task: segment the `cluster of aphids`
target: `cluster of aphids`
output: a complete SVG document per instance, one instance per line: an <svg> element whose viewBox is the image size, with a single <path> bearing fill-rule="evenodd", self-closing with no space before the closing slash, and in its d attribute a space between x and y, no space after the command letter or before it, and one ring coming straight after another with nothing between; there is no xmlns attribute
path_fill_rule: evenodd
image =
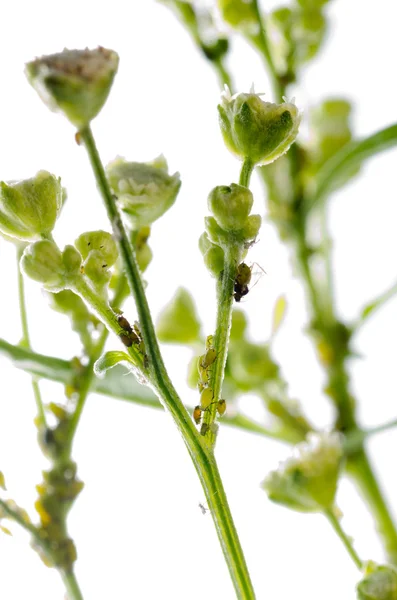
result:
<svg viewBox="0 0 397 600"><path fill-rule="evenodd" d="M213 336L211 335L207 337L206 344L206 353L198 357L198 366L199 378L198 387L201 394L200 397L200 404L195 407L193 413L193 418L197 425L199 425L201 421L203 412L209 409L209 407L214 403L214 396L212 388L209 386L210 372L217 358L217 354L215 349L213 346ZM220 399L217 403L217 410L220 416L226 412L226 402L224 399ZM205 435L209 426L207 423L202 423L200 431L201 435Z"/></svg>
<svg viewBox="0 0 397 600"><path fill-rule="evenodd" d="M135 346L143 357L145 369L148 367L148 358L146 352L145 345L141 333L138 322L135 321L132 328L128 320L122 315L118 315L117 320L119 325L123 331L119 335L121 342L127 347Z"/></svg>

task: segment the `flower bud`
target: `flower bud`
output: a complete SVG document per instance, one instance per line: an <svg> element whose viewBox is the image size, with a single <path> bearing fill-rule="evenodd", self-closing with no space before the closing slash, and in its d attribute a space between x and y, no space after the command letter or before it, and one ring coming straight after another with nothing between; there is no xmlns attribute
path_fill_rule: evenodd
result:
<svg viewBox="0 0 397 600"><path fill-rule="evenodd" d="M211 242L206 231L199 237L199 248L203 256L205 264L207 268L214 277L218 277L220 273L224 268L224 253L223 249L219 246Z"/></svg>
<svg viewBox="0 0 397 600"><path fill-rule="evenodd" d="M63 201L63 192L60 179L45 171L39 171L34 178L15 182L0 182L0 232L19 239L33 241L41 236L51 233L61 209Z"/></svg>
<svg viewBox="0 0 397 600"><path fill-rule="evenodd" d="M58 292L68 287L80 274L81 256L73 246L66 246L62 253L54 242L47 240L41 240L27 246L21 258L21 266L26 275L36 281L41 282L46 290L53 292Z"/></svg>
<svg viewBox="0 0 397 600"><path fill-rule="evenodd" d="M113 80L118 68L119 57L114 51L99 47L93 50L64 50L63 52L39 58L26 65L26 74L29 81L45 103L51 110L63 112L70 122L79 129L86 127L97 115L102 108L108 96Z"/></svg>
<svg viewBox="0 0 397 600"><path fill-rule="evenodd" d="M157 323L156 329L158 337L160 341L169 343L186 344L197 343L200 338L200 331L201 327L193 299L189 292L183 288L178 288L174 297L163 309L160 314Z"/></svg>
<svg viewBox="0 0 397 600"><path fill-rule="evenodd" d="M257 236L259 232L262 222L262 217L258 214L249 216L243 229L242 230L242 234L247 242L254 240Z"/></svg>
<svg viewBox="0 0 397 600"><path fill-rule="evenodd" d="M162 155L154 160L146 163L127 162L121 157L108 164L106 171L110 186L117 197L118 204L126 217L131 229L137 229L144 226L149 225L161 216L174 204L181 185L179 173L169 176L167 162Z"/></svg>
<svg viewBox="0 0 397 600"><path fill-rule="evenodd" d="M80 253L84 261L83 266L83 272L97 288L104 288L109 282L111 275L109 270L115 263L118 257L118 252L116 244L111 234L105 231L99 230L100 231L87 232L80 235L75 242L75 246Z"/></svg>
<svg viewBox="0 0 397 600"><path fill-rule="evenodd" d="M267 476L262 485L271 500L287 506L292 509L304 512L321 512L333 507L342 458L342 447L340 435L336 433L327 433L319 434L309 433L306 441L295 446L293 456L280 464L277 470L272 472Z"/></svg>
<svg viewBox="0 0 397 600"><path fill-rule="evenodd" d="M294 141L298 132L301 116L295 104L287 102L280 104L275 104L261 100L259 96L253 92L247 94L241 93L232 97L226 85L225 91L222 95L222 102L218 107L220 125L225 144L229 150L242 159L249 158L254 164L269 164L286 152Z"/></svg>
<svg viewBox="0 0 397 600"><path fill-rule="evenodd" d="M208 208L213 214L218 224L226 231L233 231L240 230L244 227L253 205L253 196L251 192L248 188L233 183L229 186L217 186L211 192L208 198Z"/></svg>
<svg viewBox="0 0 397 600"><path fill-rule="evenodd" d="M397 571L395 567L388 565L377 565L373 563L369 563L367 566L365 576L359 583L357 587L357 596L358 600L397 600Z"/></svg>

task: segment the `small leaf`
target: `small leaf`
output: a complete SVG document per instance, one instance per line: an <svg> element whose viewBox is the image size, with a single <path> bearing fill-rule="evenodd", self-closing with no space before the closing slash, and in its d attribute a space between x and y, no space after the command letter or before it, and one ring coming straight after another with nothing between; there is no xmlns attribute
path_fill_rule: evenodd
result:
<svg viewBox="0 0 397 600"><path fill-rule="evenodd" d="M159 340L166 343L189 344L197 342L200 338L200 332L201 326L194 301L190 293L185 288L179 287L174 296L168 304L162 310L158 318L156 330Z"/></svg>
<svg viewBox="0 0 397 600"><path fill-rule="evenodd" d="M343 147L323 164L316 177L316 184L312 194L307 203L306 212L312 210L313 206L326 198L337 186L340 181L349 173L354 169L359 167L363 162L379 153L384 151L397 145L397 123L377 132L370 136L359 141L353 141Z"/></svg>
<svg viewBox="0 0 397 600"><path fill-rule="evenodd" d="M1 488L6 491L6 488L4 475L0 470L0 488Z"/></svg>
<svg viewBox="0 0 397 600"><path fill-rule="evenodd" d="M277 300L274 309L273 313L272 330L272 335L275 335L279 329L285 317L287 306L287 301L285 296L280 296Z"/></svg>
<svg viewBox="0 0 397 600"><path fill-rule="evenodd" d="M4 526L0 525L0 529L3 533L7 535L12 536L12 534L10 530Z"/></svg>
<svg viewBox="0 0 397 600"><path fill-rule="evenodd" d="M126 362L130 364L134 364L130 356L125 353L121 351L108 351L99 358L96 362L94 366L94 370L95 374L99 377L103 377L108 369L112 368L121 362Z"/></svg>

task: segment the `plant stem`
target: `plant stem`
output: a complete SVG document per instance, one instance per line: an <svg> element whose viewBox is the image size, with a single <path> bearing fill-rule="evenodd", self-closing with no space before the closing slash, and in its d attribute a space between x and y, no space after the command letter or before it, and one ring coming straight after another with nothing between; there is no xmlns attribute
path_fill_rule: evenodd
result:
<svg viewBox="0 0 397 600"><path fill-rule="evenodd" d="M21 345L26 348L30 349L30 339L28 325L25 296L25 290L23 276L19 264L24 250L18 246L17 249L17 263L18 285L19 306L20 312L20 317L22 329L22 336ZM38 382L36 378L33 376L31 382L37 409L39 425L44 425L45 427L46 421L45 414L40 390Z"/></svg>
<svg viewBox="0 0 397 600"><path fill-rule="evenodd" d="M395 525L371 465L364 449L361 449L349 459L347 467L348 472L353 476L375 520L379 534L382 539L389 561L396 566L397 562L397 534Z"/></svg>
<svg viewBox="0 0 397 600"><path fill-rule="evenodd" d="M249 187L249 184L252 173L255 165L249 157L245 157L241 170L240 174L239 183L240 185L245 187Z"/></svg>
<svg viewBox="0 0 397 600"><path fill-rule="evenodd" d="M61 574L64 585L68 594L68 600L83 600L83 597L77 581L75 576L74 571L62 571Z"/></svg>
<svg viewBox="0 0 397 600"><path fill-rule="evenodd" d="M31 535L37 545L42 548L49 558L52 559L52 552L51 545L46 542L40 534L37 528L33 525L25 520L19 512L9 507L7 503L0 499L0 510L8 516L8 518L16 522ZM73 571L60 570L60 573L69 596L68 595L68 600L83 600L83 597L74 574Z"/></svg>
<svg viewBox="0 0 397 600"><path fill-rule="evenodd" d="M267 38L265 26L261 14L258 2L258 0L252 0L252 6L255 13L259 30L258 35L252 38L253 41L257 46L261 52L262 56L270 74L272 84L276 102L282 102L282 98L285 94L285 90L280 80L271 53Z"/></svg>
<svg viewBox="0 0 397 600"><path fill-rule="evenodd" d="M340 523L340 520L336 517L333 509L330 509L324 512L327 518L345 547L348 553L357 567L361 571L363 568L363 563L356 552L352 544L351 539L347 536L342 527Z"/></svg>
<svg viewBox="0 0 397 600"><path fill-rule="evenodd" d="M139 317L139 321L149 360L148 379L165 407L171 414L183 438L202 484L214 521L222 548L238 598L246 600L254 599L254 592L244 557L212 450L204 443L191 418L177 394L169 378L162 359L143 285L133 249L129 241L114 198L110 190L91 130L88 126L80 132L81 138L87 150L91 165L110 220L125 270L130 289L134 297Z"/></svg>
<svg viewBox="0 0 397 600"><path fill-rule="evenodd" d="M230 74L226 68L223 59L220 59L215 61L211 61L217 74L222 89L226 84L233 94L233 83Z"/></svg>
<svg viewBox="0 0 397 600"><path fill-rule="evenodd" d="M69 445L71 447L81 415L93 381L94 379L94 365L101 355L107 340L109 333L109 329L105 326L97 342L93 348L87 365L85 368L84 372L79 379L79 393L75 409L71 419L69 431ZM126 295L126 287L124 283L123 277L120 277L112 304L119 308Z"/></svg>
<svg viewBox="0 0 397 600"><path fill-rule="evenodd" d="M218 401L220 400L228 351L230 333L234 298L233 294L238 265L241 261L242 253L242 249L238 246L224 247L224 268L220 279L217 285L217 306L216 327L214 341L214 346L216 353L216 359L213 366L210 379L210 386L213 391L213 399L211 404L204 413L204 422L209 426L205 428L204 436L213 447L216 440L216 432L210 427L214 422L216 417Z"/></svg>
<svg viewBox="0 0 397 600"><path fill-rule="evenodd" d="M334 357L325 368L328 380L326 386L333 402L338 412L337 426L344 434L356 436L360 429L357 424L353 400L349 388L349 379L345 362L349 352L341 352L338 344L338 340L331 336L332 326L339 325L334 313L333 305L329 305L325 313L318 300L317 291L312 276L308 258L310 254L305 242L304 227L297 231L298 239L298 250L297 254L303 278L306 284L313 318L323 337L331 347ZM371 510L384 544L389 559L393 564L397 564L397 530L366 453L365 449L361 447L359 451L350 455L349 460L349 471Z"/></svg>

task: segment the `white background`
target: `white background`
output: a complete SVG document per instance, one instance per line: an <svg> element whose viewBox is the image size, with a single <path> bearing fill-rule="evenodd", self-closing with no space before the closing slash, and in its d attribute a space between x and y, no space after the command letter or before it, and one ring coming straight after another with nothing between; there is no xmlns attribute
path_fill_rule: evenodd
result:
<svg viewBox="0 0 397 600"><path fill-rule="evenodd" d="M219 97L218 82L172 14L151 0L96 2L70 0L66 3L18 0L0 7L2 75L0 102L0 179L26 178L43 168L61 176L70 196L54 235L60 245L71 243L80 232L108 226L83 149L75 145L73 128L60 116L49 113L24 78L23 64L36 56L69 48L102 45L119 51L120 69L109 101L93 126L104 162L120 154L132 160L149 160L163 151L172 169L181 173L183 184L176 206L153 227L154 260L147 273L149 301L155 316L181 283L192 291L203 319L205 336L214 330L214 283L204 268L197 244L206 211L206 195L213 186L237 180L239 164L224 148L218 129L216 107ZM235 597L209 513L203 516L197 504L205 500L190 459L168 416L105 397L90 396L77 434L74 453L85 488L70 514L70 531L78 547L77 575L86 600L113 599L231 600ZM311 600L351 599L359 574L323 517L300 515L269 503L258 484L288 451L284 446L259 437L221 427L217 445L217 458L259 600L296 597ZM343 95L354 102L354 130L360 137L396 121L396 85L395 74L397 5L394 0L371 2L334 0L327 9L332 31L317 61L305 71L302 86L295 90L297 104L305 110L328 95ZM396 151L391 151L365 165L360 178L331 199L331 221L335 244L335 270L338 310L342 318L353 319L364 303L387 287L396 279ZM298 397L317 425L327 426L333 415L321 391L323 378L310 345L302 332L306 317L302 288L292 277L288 255L271 226L265 225L249 260L257 260L267 272L245 303L253 339L264 340L269 336L272 306L280 293L288 295L288 316L275 348L294 397ZM10 496L33 513L36 486L46 465L37 448L33 423L35 407L28 377L0 357L0 468L5 474ZM359 415L363 425L374 425L397 415L395 367L397 345L396 300L370 322L355 343L362 358L351 363L354 391L360 399ZM58 574L44 567L29 546L28 536L12 524L13 538L0 536L0 587L3 600L35 599L61 600L65 594ZM65 319L49 311L38 285L27 282L29 316L33 348L67 358L78 352L78 343ZM348 481L342 481L337 501L345 515L343 522L363 559L383 560L371 518ZM0 336L16 344L21 334L17 304L14 247L0 241L1 286ZM396 437L392 431L371 441L370 450L388 497L397 506ZM236 38L231 63L240 92L248 90L253 80L259 92L270 89L260 61L243 41ZM188 351L165 347L167 365L185 401L194 403L197 395L184 384ZM54 384L41 384L46 401L62 401L62 389ZM258 211L263 212L261 189L254 177ZM134 320L132 303L126 313ZM255 411L256 401L252 398L249 410Z"/></svg>

